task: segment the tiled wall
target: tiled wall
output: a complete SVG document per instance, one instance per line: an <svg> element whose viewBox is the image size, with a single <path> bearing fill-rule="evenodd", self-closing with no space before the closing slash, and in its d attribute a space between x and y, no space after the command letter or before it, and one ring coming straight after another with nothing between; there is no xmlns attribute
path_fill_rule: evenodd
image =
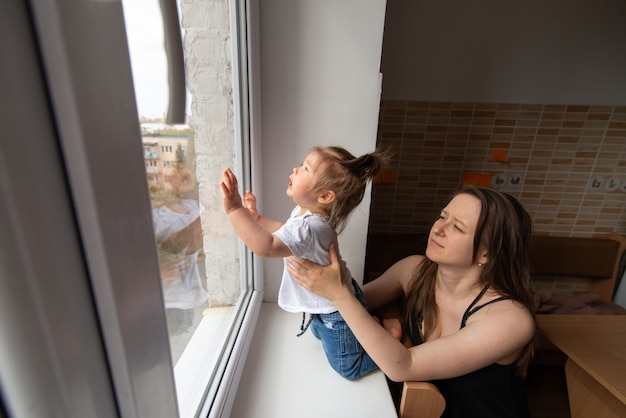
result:
<svg viewBox="0 0 626 418"><path fill-rule="evenodd" d="M369 231L374 233L427 232L432 222L451 194L461 184L464 173L491 175L490 187L512 194L522 202L534 220L534 232L546 235L585 237L602 236L611 231L626 235L626 106L602 106L402 101L382 101L378 137L379 144L390 145L397 155L396 182L383 182L373 186ZM507 161L497 161L492 151L502 151ZM512 184L511 179L522 180L517 184Z"/></svg>

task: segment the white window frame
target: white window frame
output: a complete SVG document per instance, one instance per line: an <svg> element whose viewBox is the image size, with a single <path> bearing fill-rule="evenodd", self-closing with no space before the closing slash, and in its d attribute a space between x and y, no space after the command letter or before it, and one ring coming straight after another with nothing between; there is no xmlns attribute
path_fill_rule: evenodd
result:
<svg viewBox="0 0 626 418"><path fill-rule="evenodd" d="M32 0L28 6L20 0L3 1L0 24L17 37L2 45L2 52L24 65L17 72L9 68L3 84L13 84L13 76L25 81L15 95L3 94L2 104L18 120L30 121L27 129L19 126L8 137L21 139L1 144L3 203L0 207L3 253L0 257L2 273L13 278L15 287L3 280L3 317L13 319L2 323L3 340L0 353L3 408L10 416L90 417L169 418L179 415L162 297L154 239L140 132L136 113L130 71L122 17L120 2L71 0ZM262 300L261 267L242 246L243 257L255 272L254 287L238 317L240 321L231 334L220 373L212 379L215 389L202 398L197 416L228 417ZM250 135L260 132L258 115L250 111ZM247 178L261 170L252 163L247 168ZM256 103L258 86L250 89L250 103ZM8 159L12 154L30 156L24 161ZM239 150L245 161L250 159L245 147ZM20 93L30 101L20 107ZM46 205L33 204L33 194ZM252 154L259 145L250 144Z"/></svg>
<svg viewBox="0 0 626 418"><path fill-rule="evenodd" d="M179 396L179 406L182 416L194 416L189 414L197 411L195 416L204 417L229 417L243 370L263 300L263 262L240 241L240 257L242 274L252 275L253 282L251 291L247 294L242 294L236 306L238 310L231 319L238 327L225 336L223 347L226 352L220 359L220 363L207 369L213 370L211 380L206 375L202 381L177 377L190 372L191 363L187 366L183 357L176 366L176 381L185 382L185 386L178 387L179 394L190 393L192 396ZM242 166L237 171L242 188L255 190L261 194L261 151L260 74L258 11L258 1L242 0L229 0L231 23L233 70L233 93L235 128L235 138L246 138L250 141L245 148L240 140L236 140L236 153ZM207 338L214 330L210 325L199 331L198 339ZM203 387L210 380L207 390L200 398L200 393L193 389L199 385ZM195 350L191 343L188 349ZM245 107L248 112L240 112Z"/></svg>

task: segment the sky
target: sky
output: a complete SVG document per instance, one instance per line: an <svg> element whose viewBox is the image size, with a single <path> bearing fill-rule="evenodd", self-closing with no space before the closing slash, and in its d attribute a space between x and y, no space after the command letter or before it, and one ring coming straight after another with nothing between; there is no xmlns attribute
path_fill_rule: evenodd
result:
<svg viewBox="0 0 626 418"><path fill-rule="evenodd" d="M148 118L163 118L167 112L169 92L167 81L167 66L164 47L163 34L163 27L159 4L159 0L122 0L131 60L131 64L139 117L144 116Z"/></svg>

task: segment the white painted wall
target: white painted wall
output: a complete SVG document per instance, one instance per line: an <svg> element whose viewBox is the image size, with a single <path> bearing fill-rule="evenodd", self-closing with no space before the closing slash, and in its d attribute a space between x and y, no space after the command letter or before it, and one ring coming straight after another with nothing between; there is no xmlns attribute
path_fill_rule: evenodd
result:
<svg viewBox="0 0 626 418"><path fill-rule="evenodd" d="M529 0L525 1L481 0L472 1L454 0L413 0L388 2L382 68L384 76L383 99L451 101L619 105L626 105L626 56L624 52L626 4L623 0Z"/></svg>
<svg viewBox="0 0 626 418"><path fill-rule="evenodd" d="M256 179L256 191L263 216L285 221L294 205L285 193L292 167L300 163L313 146L334 144L344 146L356 155L372 151L375 147L380 96L380 62L386 0L263 0L260 4L261 101L262 137L262 180ZM340 238L340 249L356 279L362 281L370 199L368 192L363 202L355 211L348 226ZM265 300L276 301L282 271L282 259L264 260Z"/></svg>

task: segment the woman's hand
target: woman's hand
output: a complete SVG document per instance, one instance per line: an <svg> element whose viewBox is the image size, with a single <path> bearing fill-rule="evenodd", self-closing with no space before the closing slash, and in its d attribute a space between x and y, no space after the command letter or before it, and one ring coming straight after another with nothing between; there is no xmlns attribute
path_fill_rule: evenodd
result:
<svg viewBox="0 0 626 418"><path fill-rule="evenodd" d="M331 301L335 304L338 299L350 294L341 275L341 267L335 247L332 243L329 249L329 254L331 262L328 266L322 266L312 262L303 258L297 259L291 256L287 260L287 270L294 278L296 282L308 290Z"/></svg>
<svg viewBox="0 0 626 418"><path fill-rule="evenodd" d="M230 168L223 171L223 179L220 185L221 185L223 200L224 209L227 214L233 211L243 207L242 200L238 190L238 182L236 177Z"/></svg>

